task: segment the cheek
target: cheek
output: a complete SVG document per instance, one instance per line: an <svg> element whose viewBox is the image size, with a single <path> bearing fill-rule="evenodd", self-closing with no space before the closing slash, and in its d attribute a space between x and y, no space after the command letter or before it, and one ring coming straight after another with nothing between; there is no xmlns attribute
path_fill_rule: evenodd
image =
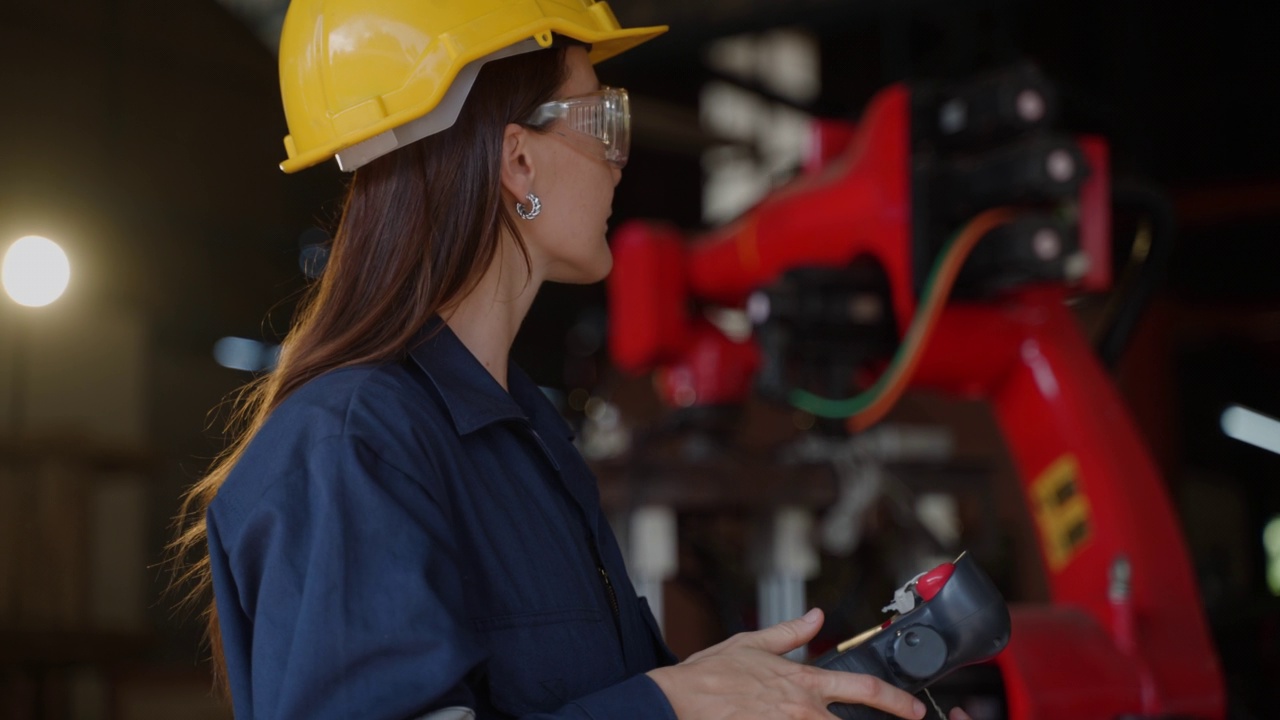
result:
<svg viewBox="0 0 1280 720"><path fill-rule="evenodd" d="M546 175L550 186L544 197L544 205L548 210L544 216L548 222L539 228L538 236L548 255L579 268L590 266L594 269L602 263L608 263L607 223L611 210L615 180L612 169L602 163L580 161L576 156L555 165Z"/></svg>
<svg viewBox="0 0 1280 720"><path fill-rule="evenodd" d="M606 217L611 213L615 187L614 176L611 168L607 166L593 179L591 189L599 211Z"/></svg>
<svg viewBox="0 0 1280 720"><path fill-rule="evenodd" d="M606 221L612 211L613 187L610 176L594 172L583 172L566 188L570 196L565 207L572 212L572 216L566 219L570 225L592 235L602 232Z"/></svg>

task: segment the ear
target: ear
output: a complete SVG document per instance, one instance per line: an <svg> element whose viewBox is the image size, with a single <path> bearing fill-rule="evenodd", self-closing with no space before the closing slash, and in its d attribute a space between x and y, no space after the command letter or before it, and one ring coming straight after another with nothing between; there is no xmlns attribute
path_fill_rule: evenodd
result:
<svg viewBox="0 0 1280 720"><path fill-rule="evenodd" d="M514 199L521 200L531 193L536 172L535 163L531 152L533 135L529 129L512 122L505 127L502 146L500 178L503 189Z"/></svg>

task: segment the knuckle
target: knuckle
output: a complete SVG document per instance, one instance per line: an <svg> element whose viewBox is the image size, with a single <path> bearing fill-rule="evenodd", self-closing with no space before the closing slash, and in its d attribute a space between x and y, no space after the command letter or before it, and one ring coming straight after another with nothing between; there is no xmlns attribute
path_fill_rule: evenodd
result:
<svg viewBox="0 0 1280 720"><path fill-rule="evenodd" d="M878 682L873 676L862 674L851 674L847 683L850 693L854 695L861 700L870 700L876 696L878 688Z"/></svg>
<svg viewBox="0 0 1280 720"><path fill-rule="evenodd" d="M790 720L816 720L822 717L823 713L815 709L812 705L792 702L793 703L786 703L782 709L781 716Z"/></svg>
<svg viewBox="0 0 1280 720"><path fill-rule="evenodd" d="M789 720L798 720L803 717L804 708L800 704L792 702L782 702L777 705L776 709L778 717L785 718Z"/></svg>
<svg viewBox="0 0 1280 720"><path fill-rule="evenodd" d="M792 678L796 686L805 691L810 693L821 691L825 684L825 678L821 672L806 666L801 666Z"/></svg>
<svg viewBox="0 0 1280 720"><path fill-rule="evenodd" d="M901 693L898 689L888 683L878 679L871 679L869 683L869 687L868 691L872 697L882 702L886 702L893 699L895 693Z"/></svg>

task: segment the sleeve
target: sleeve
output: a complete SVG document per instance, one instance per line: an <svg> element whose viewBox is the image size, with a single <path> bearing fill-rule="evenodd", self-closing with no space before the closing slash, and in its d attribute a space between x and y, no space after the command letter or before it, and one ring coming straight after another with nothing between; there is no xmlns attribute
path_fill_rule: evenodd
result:
<svg viewBox="0 0 1280 720"><path fill-rule="evenodd" d="M382 718L400 720L425 714L435 708L472 705L462 680L484 657L467 623L461 573L456 563L448 515L422 485L386 463L357 439L337 436L315 444L302 472L277 480L248 512L229 560L242 607L251 621L247 656L249 689L232 687L233 695L249 694L254 718Z"/></svg>
<svg viewBox="0 0 1280 720"><path fill-rule="evenodd" d="M485 651L471 627L465 608L465 573L457 561L449 514L422 484L387 463L360 441L340 436L317 444L304 472L274 484L246 516L239 542L229 558L240 603L251 619L247 664L253 717L259 720L365 718L373 720L404 720L431 716L442 709L476 707L465 678L484 660ZM648 676L640 675L533 719L627 720L674 716L666 699ZM247 689L232 687L234 696Z"/></svg>
<svg viewBox="0 0 1280 720"><path fill-rule="evenodd" d="M570 718L585 720L677 720L670 703L654 681L645 674L639 674L625 681L575 701L554 714L527 716L522 720L566 720Z"/></svg>

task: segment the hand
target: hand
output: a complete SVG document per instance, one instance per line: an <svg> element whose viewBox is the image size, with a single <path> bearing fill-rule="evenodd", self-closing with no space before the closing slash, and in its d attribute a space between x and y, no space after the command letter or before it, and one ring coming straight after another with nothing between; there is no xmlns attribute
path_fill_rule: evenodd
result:
<svg viewBox="0 0 1280 720"><path fill-rule="evenodd" d="M953 708L949 714L949 720L973 720L966 712L959 708Z"/></svg>
<svg viewBox="0 0 1280 720"><path fill-rule="evenodd" d="M925 714L925 705L913 696L873 676L823 669L790 661L779 656L808 643L823 625L822 611L815 609L802 618L782 623L759 631L738 634L721 643L693 655L679 665L652 670L648 674L668 698L679 720L752 720L757 718L830 719L829 704L836 702L867 705L909 720L920 720Z"/></svg>

